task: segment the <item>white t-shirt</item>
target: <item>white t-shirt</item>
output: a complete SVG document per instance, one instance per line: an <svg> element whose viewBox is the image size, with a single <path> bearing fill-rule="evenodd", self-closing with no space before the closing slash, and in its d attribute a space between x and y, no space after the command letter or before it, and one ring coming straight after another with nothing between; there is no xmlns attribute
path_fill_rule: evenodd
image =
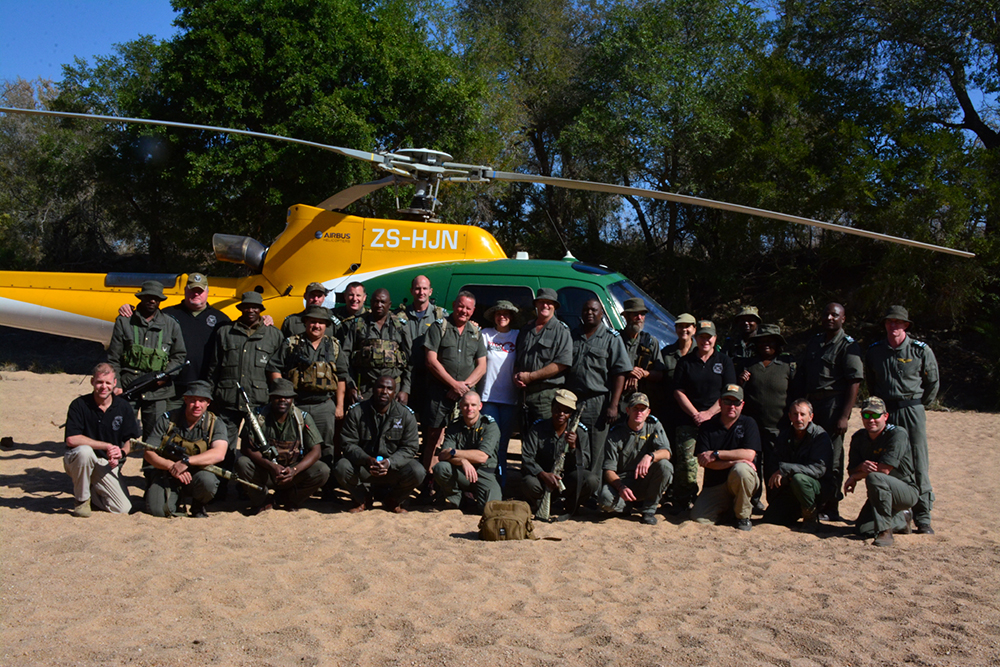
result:
<svg viewBox="0 0 1000 667"><path fill-rule="evenodd" d="M494 328L482 329L482 333L486 347L487 368L482 395L482 401L505 404L518 404L518 390L513 380L515 360L516 341L519 332L513 329L506 333L500 333Z"/></svg>

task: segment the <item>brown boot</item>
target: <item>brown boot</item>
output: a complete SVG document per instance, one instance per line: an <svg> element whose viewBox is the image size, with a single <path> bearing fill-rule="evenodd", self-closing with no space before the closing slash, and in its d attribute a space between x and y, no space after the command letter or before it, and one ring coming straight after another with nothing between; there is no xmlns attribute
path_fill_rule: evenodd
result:
<svg viewBox="0 0 1000 667"><path fill-rule="evenodd" d="M873 546L886 547L894 545L894 537L891 529L887 529L879 533L873 542Z"/></svg>
<svg viewBox="0 0 1000 667"><path fill-rule="evenodd" d="M90 517L92 513L91 505L91 501L89 498L77 504L71 513L74 517L85 518Z"/></svg>

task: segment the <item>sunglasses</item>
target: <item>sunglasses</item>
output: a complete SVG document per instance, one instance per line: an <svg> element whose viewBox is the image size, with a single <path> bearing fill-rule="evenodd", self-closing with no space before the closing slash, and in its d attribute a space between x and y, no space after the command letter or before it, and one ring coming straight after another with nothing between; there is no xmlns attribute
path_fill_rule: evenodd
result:
<svg viewBox="0 0 1000 667"><path fill-rule="evenodd" d="M883 413L866 411L863 411L861 414L862 418L871 420L873 419L877 419L881 417Z"/></svg>
<svg viewBox="0 0 1000 667"><path fill-rule="evenodd" d="M728 398L720 399L720 403L726 405L736 406L741 405L743 401L736 399Z"/></svg>

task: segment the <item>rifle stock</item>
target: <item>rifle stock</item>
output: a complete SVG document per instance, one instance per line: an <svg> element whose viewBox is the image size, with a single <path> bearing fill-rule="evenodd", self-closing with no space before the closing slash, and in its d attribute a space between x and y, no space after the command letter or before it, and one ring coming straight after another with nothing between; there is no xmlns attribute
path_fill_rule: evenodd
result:
<svg viewBox="0 0 1000 667"><path fill-rule="evenodd" d="M573 414L563 433L556 442L556 446L559 450L551 472L559 477L559 491L563 492L566 488L561 478L565 467L565 460L570 447L566 441L568 434L575 433L579 425L581 414L578 408ZM551 499L552 491L546 486L535 517L541 521L551 521Z"/></svg>

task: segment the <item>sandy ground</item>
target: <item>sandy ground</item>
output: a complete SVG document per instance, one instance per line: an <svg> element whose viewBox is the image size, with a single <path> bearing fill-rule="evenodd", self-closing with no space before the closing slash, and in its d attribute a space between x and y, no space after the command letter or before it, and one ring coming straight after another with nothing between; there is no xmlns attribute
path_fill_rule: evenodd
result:
<svg viewBox="0 0 1000 667"><path fill-rule="evenodd" d="M937 498L934 536L899 536L893 549L880 549L849 535L851 527L839 523L817 536L759 524L749 533L664 518L653 528L628 520L582 520L540 527L539 532L563 541L484 543L477 540L477 517L417 510L400 517L376 509L356 516L316 503L295 514L276 512L249 518L237 512L235 499L205 520L96 514L88 520L71 518L71 484L62 467L61 425L69 400L89 389L83 376L0 373L0 435L13 437L14 447L0 452L0 665L182 665L700 665L1000 665L1000 519L998 415L936 412L929 416L932 468ZM845 515L855 516L863 500L854 495L842 504ZM139 489L138 463L130 460L126 470L133 489Z"/></svg>

